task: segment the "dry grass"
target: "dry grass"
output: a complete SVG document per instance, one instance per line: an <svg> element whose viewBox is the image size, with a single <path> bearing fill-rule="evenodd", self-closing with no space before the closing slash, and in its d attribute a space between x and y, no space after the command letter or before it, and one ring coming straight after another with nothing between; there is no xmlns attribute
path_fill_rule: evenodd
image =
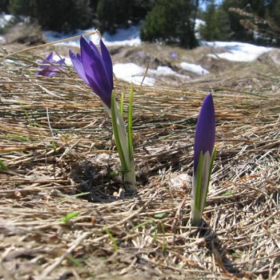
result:
<svg viewBox="0 0 280 280"><path fill-rule="evenodd" d="M115 173L120 170L113 141L110 122L99 101L70 68L55 78L37 77L35 73L37 65L32 54L22 53L11 57L12 63L0 61L1 127L0 142L1 159L9 170L1 170L0 241L1 260L0 279L7 279L234 279L280 279L280 185L279 174L280 114L279 79L276 75L276 68L258 61L252 64L240 64L221 76L209 76L175 87L135 87L134 116L135 157L138 173L139 191L137 196L131 197L123 193L121 180ZM202 228L192 228L189 223L191 191L188 176L192 174L193 138L196 120L203 98L209 89L213 92L217 118L217 153L211 187L204 217L205 223ZM129 93L129 85L116 81L116 93ZM80 214L66 222L61 222L61 218L74 211Z"/></svg>

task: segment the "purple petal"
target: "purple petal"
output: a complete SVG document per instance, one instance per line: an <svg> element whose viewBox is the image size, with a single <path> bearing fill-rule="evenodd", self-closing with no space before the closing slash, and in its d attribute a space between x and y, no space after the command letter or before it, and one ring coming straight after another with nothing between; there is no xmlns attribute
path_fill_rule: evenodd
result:
<svg viewBox="0 0 280 280"><path fill-rule="evenodd" d="M61 60L56 61L55 64L60 65L61 66L65 64L65 59L61 59Z"/></svg>
<svg viewBox="0 0 280 280"><path fill-rule="evenodd" d="M107 74L108 79L113 90L113 69L111 57L108 50L102 40L100 40L100 44L102 57L105 67Z"/></svg>
<svg viewBox="0 0 280 280"><path fill-rule="evenodd" d="M45 61L53 62L53 52L51 52L45 59ZM43 60L43 62L44 62L44 61Z"/></svg>
<svg viewBox="0 0 280 280"><path fill-rule="evenodd" d="M58 61L55 61L53 58L53 52L51 52L42 62L42 64L37 68L41 69L35 73L38 75L46 76L50 77L53 76L59 72L61 70L65 68L61 65L65 64L65 59L62 59ZM58 65L56 67L50 64Z"/></svg>
<svg viewBox="0 0 280 280"><path fill-rule="evenodd" d="M208 94L205 98L201 108L197 123L195 135L194 154L194 169L195 173L199 161L199 157L201 150L204 154L207 150L212 155L215 139L215 113L213 99L211 94Z"/></svg>
<svg viewBox="0 0 280 280"><path fill-rule="evenodd" d="M75 55L70 49L69 51L69 55L73 65L78 75L83 79L85 83L89 85L89 83L85 74L84 68L82 63L81 61L81 57L78 53L76 57Z"/></svg>
<svg viewBox="0 0 280 280"><path fill-rule="evenodd" d="M108 80L107 74L100 54L98 50L94 45L94 47L90 46L88 42L82 37L80 41L81 47L81 60L84 67L84 71L87 79L90 85L93 90L102 100L110 109L111 103L111 98L112 88Z"/></svg>
<svg viewBox="0 0 280 280"><path fill-rule="evenodd" d="M90 47L92 48L95 54L99 57L103 64L103 67L105 70L108 81L108 82L113 90L113 70L111 58L109 53L106 47L102 41L103 40L100 40L101 54L100 53L97 47L92 42L91 40L89 43Z"/></svg>

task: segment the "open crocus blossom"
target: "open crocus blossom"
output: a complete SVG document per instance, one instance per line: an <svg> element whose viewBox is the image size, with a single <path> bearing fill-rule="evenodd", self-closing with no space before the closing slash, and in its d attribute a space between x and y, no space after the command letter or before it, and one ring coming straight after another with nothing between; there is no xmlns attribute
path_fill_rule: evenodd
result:
<svg viewBox="0 0 280 280"><path fill-rule="evenodd" d="M92 89L95 94L99 96L105 105L110 109L111 107L111 98L113 87L113 78L112 61L108 50L104 44L102 40L100 40L100 44L101 54L98 49L91 41L89 42L82 36L80 40L81 54L75 55L70 49L69 54L71 59L74 67L78 74Z"/></svg>
<svg viewBox="0 0 280 280"><path fill-rule="evenodd" d="M36 74L39 75L51 77L55 75L59 72L64 69L63 65L65 64L65 59L58 60L54 60L53 56L53 52L51 52L41 63L39 66L39 68Z"/></svg>
<svg viewBox="0 0 280 280"><path fill-rule="evenodd" d="M126 127L121 113L115 99L113 91L113 72L112 61L108 50L102 40L100 40L100 47L101 53L98 49L91 41L89 42L83 37L81 37L80 42L81 54L75 55L70 49L69 54L74 67L77 73L92 90L101 99L105 109L111 118L112 122L114 137L121 163L123 176L126 189L134 192L136 189L136 183L134 161L133 157L132 128L132 103L133 89L130 93L128 121L128 133L126 133Z"/></svg>
<svg viewBox="0 0 280 280"><path fill-rule="evenodd" d="M211 94L208 94L204 100L201 109L198 119L196 129L195 135L194 152L194 163L193 186L193 200L191 205L192 209L192 225L196 226L200 225L202 216L206 201L210 180L212 168L216 150L214 147L215 137L215 113L213 99Z"/></svg>

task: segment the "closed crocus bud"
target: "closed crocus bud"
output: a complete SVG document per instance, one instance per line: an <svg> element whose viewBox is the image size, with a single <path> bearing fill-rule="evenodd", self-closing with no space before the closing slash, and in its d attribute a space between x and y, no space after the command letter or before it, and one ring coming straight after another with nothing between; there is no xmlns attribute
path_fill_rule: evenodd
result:
<svg viewBox="0 0 280 280"><path fill-rule="evenodd" d="M194 163L193 186L192 216L192 224L197 227L200 224L202 215L206 201L212 168L215 155L214 143L215 141L215 113L213 99L211 94L208 94L204 100L201 109L198 119L196 129L195 135L194 152Z"/></svg>
<svg viewBox="0 0 280 280"><path fill-rule="evenodd" d="M195 135L194 154L194 171L195 173L198 165L199 159L201 151L204 155L208 151L211 156L213 151L215 140L215 113L213 99L211 94L208 94L204 100L201 109L198 119L196 129Z"/></svg>

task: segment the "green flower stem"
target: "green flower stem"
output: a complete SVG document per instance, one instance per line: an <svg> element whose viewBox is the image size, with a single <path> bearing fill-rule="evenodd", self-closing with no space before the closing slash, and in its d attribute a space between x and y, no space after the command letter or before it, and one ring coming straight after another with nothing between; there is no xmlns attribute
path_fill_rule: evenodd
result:
<svg viewBox="0 0 280 280"><path fill-rule="evenodd" d="M199 226L201 223L203 211L206 204L206 200L208 192L210 181L211 173L216 152L216 148L214 148L211 158L209 151L204 154L201 151L199 161L196 172L193 177L193 200L191 204L192 211L191 222L193 226Z"/></svg>
<svg viewBox="0 0 280 280"><path fill-rule="evenodd" d="M124 121L120 111L118 108L114 95L112 92L111 107L111 116L114 136L121 163L123 175L124 175L124 181L127 189L133 191L137 190L136 184L135 169L133 156L132 137L132 110L131 112L131 116L128 117L130 123L129 128L129 136L127 135Z"/></svg>

